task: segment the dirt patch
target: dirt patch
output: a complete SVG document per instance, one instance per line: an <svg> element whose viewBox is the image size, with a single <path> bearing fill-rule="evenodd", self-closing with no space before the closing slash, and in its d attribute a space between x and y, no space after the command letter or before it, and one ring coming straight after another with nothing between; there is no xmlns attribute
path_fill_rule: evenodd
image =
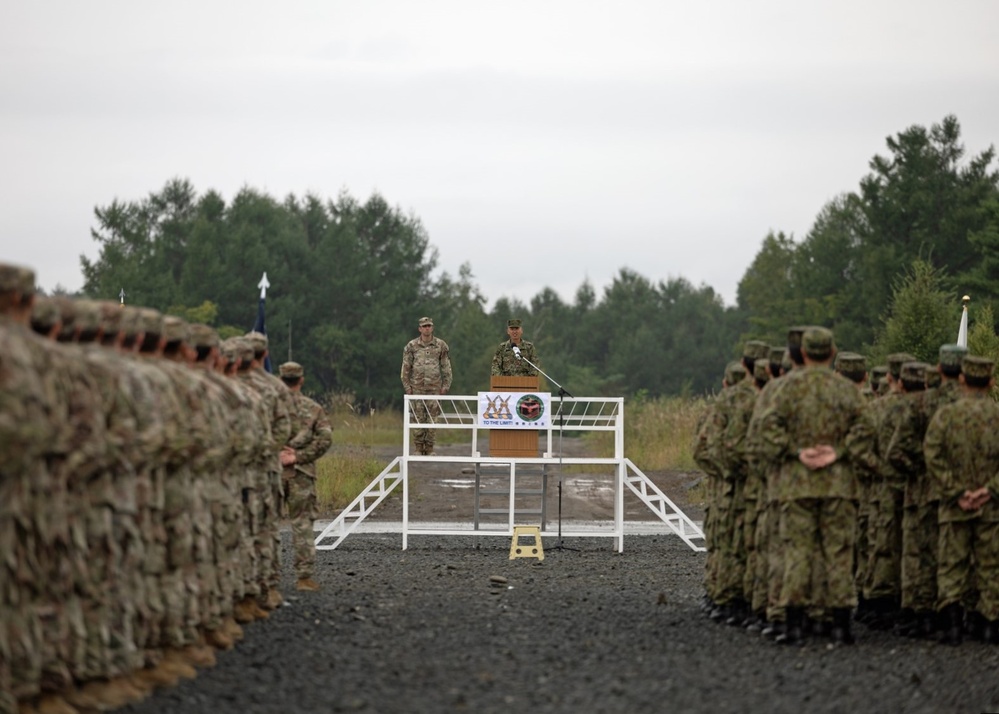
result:
<svg viewBox="0 0 999 714"><path fill-rule="evenodd" d="M436 462L410 462L410 520L473 522L476 517L476 479L479 485L479 523L505 523L509 504L509 467L482 466L477 473L474 463ZM546 486L540 466L518 466L516 479L518 494L514 507L520 512L516 521L527 524L543 517L548 527L557 522L560 507L563 523L574 521L614 521L614 474L612 466L563 464L545 465ZM698 499L700 489L695 488L704 477L700 472L670 471L645 471L646 476L686 515L697 522L703 518L703 502ZM368 519L379 521L399 521L402 517L403 501L400 487L373 512ZM625 488L624 507L626 521L647 521L657 518L638 497ZM562 454L565 458L596 456L582 438L564 438L562 442ZM471 444L445 444L436 446L436 454L443 456L468 456L471 452ZM387 463L401 454L401 446L372 447L372 455ZM479 444L483 454L488 454L488 441Z"/></svg>

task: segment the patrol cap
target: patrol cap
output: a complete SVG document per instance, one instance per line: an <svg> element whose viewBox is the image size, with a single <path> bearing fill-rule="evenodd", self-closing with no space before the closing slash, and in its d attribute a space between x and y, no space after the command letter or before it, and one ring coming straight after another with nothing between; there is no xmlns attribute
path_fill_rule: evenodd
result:
<svg viewBox="0 0 999 714"><path fill-rule="evenodd" d="M835 370L840 373L851 378L856 377L862 378L867 371L866 358L862 355L852 352L842 352L837 354L835 362Z"/></svg>
<svg viewBox="0 0 999 714"><path fill-rule="evenodd" d="M420 327L427 326L433 326L433 321L429 316L424 316L419 319L418 323Z"/></svg>
<svg viewBox="0 0 999 714"><path fill-rule="evenodd" d="M268 350L268 338L263 333L252 331L244 335L243 339L245 339L254 351L254 355L257 356L261 355Z"/></svg>
<svg viewBox="0 0 999 714"><path fill-rule="evenodd" d="M507 322L507 327L510 328L522 327L522 319L509 319Z"/></svg>
<svg viewBox="0 0 999 714"><path fill-rule="evenodd" d="M900 376L903 382L925 384L925 379L927 371L930 367L927 363L916 361L905 362L901 367Z"/></svg>
<svg viewBox="0 0 999 714"><path fill-rule="evenodd" d="M897 380L900 379L902 365L907 362L917 361L915 356L909 353L895 353L888 355L887 359L889 372L893 378Z"/></svg>
<svg viewBox="0 0 999 714"><path fill-rule="evenodd" d="M769 346L765 342L754 340L752 340L745 343L743 351L743 358L747 358L755 360L762 360L767 358L769 354Z"/></svg>
<svg viewBox="0 0 999 714"><path fill-rule="evenodd" d="M122 334L129 338L135 338L142 331L139 319L140 313L140 308L130 305L126 305L120 308L122 315L120 330Z"/></svg>
<svg viewBox="0 0 999 714"><path fill-rule="evenodd" d="M946 344L939 347L938 357L938 361L941 368L948 376L955 376L960 373L962 360L968 352L968 348L955 344Z"/></svg>
<svg viewBox="0 0 999 714"><path fill-rule="evenodd" d="M304 377L304 368L298 363L290 361L284 363L279 366L279 375L283 378L300 378Z"/></svg>
<svg viewBox="0 0 999 714"><path fill-rule="evenodd" d="M773 365L780 365L783 361L786 350L786 348L782 346L770 346L769 350L768 361Z"/></svg>
<svg viewBox="0 0 999 714"><path fill-rule="evenodd" d="M801 348L803 335L807 327L803 326L793 326L788 328L787 337L787 347L792 348Z"/></svg>
<svg viewBox="0 0 999 714"><path fill-rule="evenodd" d="M769 363L761 359L754 362L754 371L753 375L755 380L765 382L770 380L770 374L767 368Z"/></svg>
<svg viewBox="0 0 999 714"><path fill-rule="evenodd" d="M726 382L729 386L736 384L747 376L747 371L741 361L731 361L726 367L724 378Z"/></svg>
<svg viewBox="0 0 999 714"><path fill-rule="evenodd" d="M163 317L163 331L162 335L167 343L182 342L189 342L188 323L181 318L173 315L168 315Z"/></svg>
<svg viewBox="0 0 999 714"><path fill-rule="evenodd" d="M925 373L925 384L927 389L935 388L940 386L942 382L942 376L939 371L931 368Z"/></svg>
<svg viewBox="0 0 999 714"><path fill-rule="evenodd" d="M48 331L58 323L59 323L61 318L60 309L56 298L37 294L32 307L31 321L32 325L39 329Z"/></svg>
<svg viewBox="0 0 999 714"><path fill-rule="evenodd" d="M124 314L121 304L108 300L102 300L98 302L100 310L100 322L105 334L112 335L116 335L121 331Z"/></svg>
<svg viewBox="0 0 999 714"><path fill-rule="evenodd" d="M833 334L829 329L817 326L813 326L805 329L802 335L802 350L805 355L812 359L823 360L830 358L833 354L834 346Z"/></svg>
<svg viewBox="0 0 999 714"><path fill-rule="evenodd" d="M18 292L24 295L35 292L35 273L32 269L22 266L4 263L0 263L0 291L9 292Z"/></svg>
<svg viewBox="0 0 999 714"><path fill-rule="evenodd" d="M888 368L887 365L878 365L870 369L870 381L873 387L876 387L881 384L888 372Z"/></svg>
<svg viewBox="0 0 999 714"><path fill-rule="evenodd" d="M79 299L74 301L75 319L75 326L79 328L82 333L92 333L97 331L101 325L101 307L97 301L86 299Z"/></svg>
<svg viewBox="0 0 999 714"><path fill-rule="evenodd" d="M237 359L247 363L252 361L255 356L255 351L253 345L249 339L245 337L235 337L233 341L234 352Z"/></svg>
<svg viewBox="0 0 999 714"><path fill-rule="evenodd" d="M984 381L989 379L993 376L994 366L993 360L983 357L970 355L966 355L962 362L962 371L966 378Z"/></svg>
<svg viewBox="0 0 999 714"><path fill-rule="evenodd" d="M219 346L219 338L217 332L206 324L196 323L188 326L190 344L196 348L210 348Z"/></svg>
<svg viewBox="0 0 999 714"><path fill-rule="evenodd" d="M135 320L135 324L137 331L150 335L162 336L164 327L162 314L158 311L151 308L142 307L137 309Z"/></svg>
<svg viewBox="0 0 999 714"><path fill-rule="evenodd" d="M221 342L219 346L219 352L223 359L229 364L234 363L237 359L237 352L234 338L229 338Z"/></svg>

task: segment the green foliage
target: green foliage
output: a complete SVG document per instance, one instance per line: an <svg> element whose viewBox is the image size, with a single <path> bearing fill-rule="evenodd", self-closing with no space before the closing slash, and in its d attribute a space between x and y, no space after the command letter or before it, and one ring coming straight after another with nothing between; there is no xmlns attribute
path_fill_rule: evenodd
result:
<svg viewBox="0 0 999 714"><path fill-rule="evenodd" d="M986 305L974 311L975 315L974 319L969 319L970 324L968 334L968 349L971 354L990 358L999 363L999 338L994 329L995 319L991 305ZM969 307L969 315L973 313Z"/></svg>
<svg viewBox="0 0 999 714"><path fill-rule="evenodd" d="M879 363L887 355L896 352L909 352L921 360L932 364L936 362L940 346L955 341L960 320L955 318L954 306L959 304L955 297L942 289L939 272L927 262L918 260L913 263L909 273L895 281L890 308L885 318L883 331L879 335L872 355Z"/></svg>

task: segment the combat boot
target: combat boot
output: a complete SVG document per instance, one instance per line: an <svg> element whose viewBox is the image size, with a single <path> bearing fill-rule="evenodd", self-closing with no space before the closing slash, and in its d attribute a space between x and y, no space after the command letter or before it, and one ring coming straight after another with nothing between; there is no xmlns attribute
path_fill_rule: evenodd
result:
<svg viewBox="0 0 999 714"><path fill-rule="evenodd" d="M803 625L805 613L803 608L790 606L786 608L786 620L783 632L775 637L775 641L779 644L795 645L803 643L804 638L803 629Z"/></svg>
<svg viewBox="0 0 999 714"><path fill-rule="evenodd" d="M953 603L944 607L941 613L944 628L940 643L951 645L960 645L963 639L963 607L958 603Z"/></svg>
<svg viewBox="0 0 999 714"><path fill-rule="evenodd" d="M274 588L269 588L267 592L266 596L260 604L263 609L268 610L273 610L280 606L283 602L283 598L279 592Z"/></svg>
<svg viewBox="0 0 999 714"><path fill-rule="evenodd" d="M40 714L79 714L79 709L68 703L66 699L61 696L52 694L48 694L42 696L32 710L21 707L20 712L30 711L34 711Z"/></svg>
<svg viewBox="0 0 999 714"><path fill-rule="evenodd" d="M221 650L231 650L234 646L234 642L231 637L227 634L222 627L217 628L205 631L205 640L207 644L216 649Z"/></svg>
<svg viewBox="0 0 999 714"><path fill-rule="evenodd" d="M238 624L236 620L232 618L229 618L224 621L222 628L234 643L244 640L245 635L243 628Z"/></svg>
<svg viewBox="0 0 999 714"><path fill-rule="evenodd" d="M999 620L986 620L983 630L983 642L991 645L999 644Z"/></svg>
<svg viewBox="0 0 999 714"><path fill-rule="evenodd" d="M315 580L310 577L298 578L296 585L296 589L300 591L316 591L320 590L320 585Z"/></svg>
<svg viewBox="0 0 999 714"><path fill-rule="evenodd" d="M833 642L837 644L849 645L854 643L854 638L851 631L851 613L850 608L834 608L832 613L833 617L833 622L830 636Z"/></svg>

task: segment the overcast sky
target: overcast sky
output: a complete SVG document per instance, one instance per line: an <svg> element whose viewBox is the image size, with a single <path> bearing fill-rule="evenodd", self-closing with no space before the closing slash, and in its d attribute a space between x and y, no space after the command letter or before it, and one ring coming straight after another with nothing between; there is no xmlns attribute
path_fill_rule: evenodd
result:
<svg viewBox="0 0 999 714"><path fill-rule="evenodd" d="M245 185L282 199L290 193L334 198L343 188L362 202L375 192L424 223L443 269L454 275L466 260L489 303L504 295L527 302L547 285L570 301L586 279L600 292L624 266L654 281L677 277L712 287L733 305L739 280L770 229L803 237L825 202L857 186L874 154L886 154L885 139L915 124L929 126L954 113L969 153L978 153L999 140L999 3L994 0L842 0L806 3L800 0L491 2L272 0L139 2L134 0L5 2L0 10L0 260L33 266L42 287L81 288L80 254L96 259L99 246L90 238L94 206L143 198L175 177L188 178L200 194L215 188L228 201ZM248 275L251 296L260 275Z"/></svg>

